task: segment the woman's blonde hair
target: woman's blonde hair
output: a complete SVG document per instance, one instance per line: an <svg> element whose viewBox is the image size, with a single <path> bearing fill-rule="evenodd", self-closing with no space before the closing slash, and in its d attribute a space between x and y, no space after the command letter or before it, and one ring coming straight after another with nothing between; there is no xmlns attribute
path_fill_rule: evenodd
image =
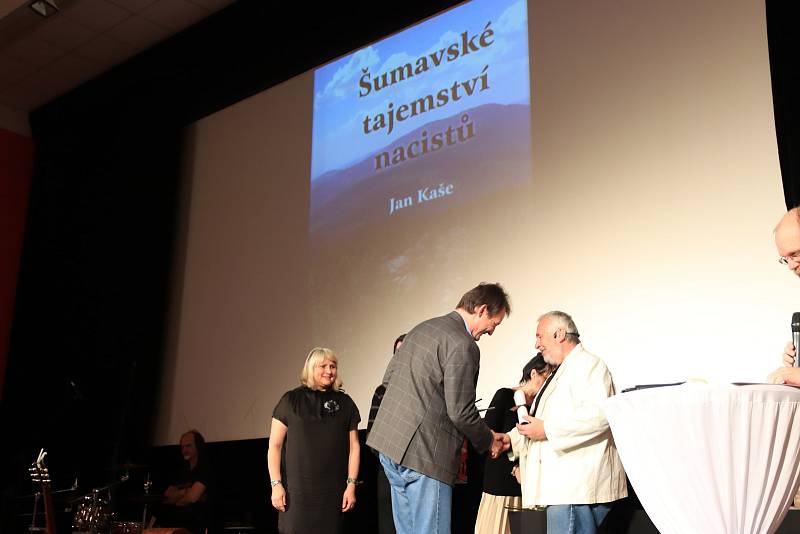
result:
<svg viewBox="0 0 800 534"><path fill-rule="evenodd" d="M301 384L312 389L317 389L318 385L314 382L314 367L318 364L326 360L330 361L337 364L337 376L332 387L333 390L338 391L342 388L342 382L338 374L338 358L332 349L321 347L315 347L308 353L301 375Z"/></svg>

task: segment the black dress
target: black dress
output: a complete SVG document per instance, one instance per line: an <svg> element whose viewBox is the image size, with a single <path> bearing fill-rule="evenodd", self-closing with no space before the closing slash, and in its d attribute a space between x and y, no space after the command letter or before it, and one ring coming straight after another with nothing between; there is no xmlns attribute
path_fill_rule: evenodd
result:
<svg viewBox="0 0 800 534"><path fill-rule="evenodd" d="M343 392L312 390L303 386L285 393L274 410L273 417L288 426L281 457L281 475L286 494L286 511L279 514L279 531L283 534L340 533L342 525L342 499L346 486L349 452L349 432L357 429L360 418L358 410L351 398Z"/></svg>
<svg viewBox="0 0 800 534"><path fill-rule="evenodd" d="M509 507L516 508L521 507L521 487L511 473L514 463L510 462L506 454L502 454L496 459L487 458L484 471L483 493L481 499L475 525L475 534L506 534L510 533ZM501 388L495 394L487 411L484 419L489 428L496 432L505 433L514 427L517 421L516 412L512 409L515 403L513 398L514 390L507 388Z"/></svg>
<svg viewBox="0 0 800 534"><path fill-rule="evenodd" d="M492 495L507 496L521 496L521 487L511 473L514 463L509 460L506 454L501 454L497 459L487 458L485 466L483 491ZM491 409L487 411L484 419L487 425L495 432L506 433L515 427L517 420L517 413L511 409L515 406L513 389L507 388L500 388L495 394L490 405Z"/></svg>

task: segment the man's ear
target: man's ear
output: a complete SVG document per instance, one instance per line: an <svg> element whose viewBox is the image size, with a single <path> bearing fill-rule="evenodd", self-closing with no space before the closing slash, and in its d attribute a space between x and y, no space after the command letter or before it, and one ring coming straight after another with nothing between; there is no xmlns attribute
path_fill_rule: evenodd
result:
<svg viewBox="0 0 800 534"><path fill-rule="evenodd" d="M482 304L480 305L475 307L473 313L478 316L481 316L483 312L487 312L487 306L486 304Z"/></svg>

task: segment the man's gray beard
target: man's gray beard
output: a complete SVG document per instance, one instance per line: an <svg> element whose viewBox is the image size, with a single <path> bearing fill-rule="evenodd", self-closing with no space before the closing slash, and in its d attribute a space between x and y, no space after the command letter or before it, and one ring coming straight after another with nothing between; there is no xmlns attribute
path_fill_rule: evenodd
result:
<svg viewBox="0 0 800 534"><path fill-rule="evenodd" d="M542 355L545 362L551 365L555 365L556 363L547 356L546 357L543 353Z"/></svg>

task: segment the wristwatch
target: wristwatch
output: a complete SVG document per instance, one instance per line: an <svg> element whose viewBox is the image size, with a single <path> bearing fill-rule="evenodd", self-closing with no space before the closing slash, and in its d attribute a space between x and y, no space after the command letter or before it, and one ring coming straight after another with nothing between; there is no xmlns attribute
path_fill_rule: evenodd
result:
<svg viewBox="0 0 800 534"><path fill-rule="evenodd" d="M270 483L271 487L274 487L278 485L282 485L282 481L279 479L275 480L270 480Z"/></svg>

